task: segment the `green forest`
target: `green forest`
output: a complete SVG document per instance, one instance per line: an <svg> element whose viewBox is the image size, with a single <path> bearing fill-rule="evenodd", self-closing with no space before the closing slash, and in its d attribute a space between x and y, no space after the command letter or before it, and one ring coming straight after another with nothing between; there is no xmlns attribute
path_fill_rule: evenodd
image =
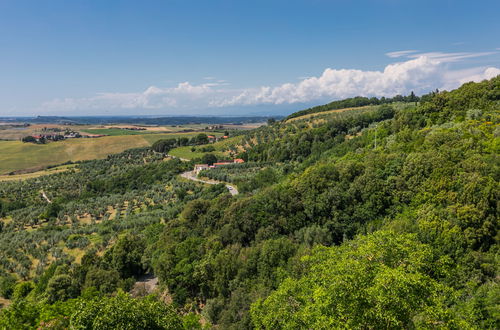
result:
<svg viewBox="0 0 500 330"><path fill-rule="evenodd" d="M244 133L223 151L246 162L202 171L199 176L237 185L240 194L231 195L223 183L210 185L184 179L179 174L191 170L200 159L185 161L167 156L170 147L187 145L181 141L162 141L150 148L131 149L104 159L79 162L68 171L20 181L0 182L0 329L406 329L500 329L499 224L500 76L480 83L467 83L452 91L436 91L423 96L384 98L352 98L305 110ZM144 285L150 278L158 282L152 288ZM350 107L342 112L321 112Z"/></svg>

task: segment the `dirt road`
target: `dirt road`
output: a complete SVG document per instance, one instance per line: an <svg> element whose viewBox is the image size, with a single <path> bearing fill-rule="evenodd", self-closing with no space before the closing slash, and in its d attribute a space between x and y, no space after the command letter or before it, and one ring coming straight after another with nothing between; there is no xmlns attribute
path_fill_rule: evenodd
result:
<svg viewBox="0 0 500 330"><path fill-rule="evenodd" d="M212 180L204 180L197 178L195 173L192 171L182 172L181 176L187 179L194 181L196 181L209 184L214 184L225 183L220 181ZM232 195L236 195L239 193L235 185L226 184L225 185L231 194Z"/></svg>

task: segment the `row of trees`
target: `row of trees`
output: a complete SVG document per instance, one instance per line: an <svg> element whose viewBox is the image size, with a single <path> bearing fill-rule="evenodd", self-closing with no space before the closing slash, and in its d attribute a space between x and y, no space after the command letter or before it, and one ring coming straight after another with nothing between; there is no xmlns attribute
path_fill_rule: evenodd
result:
<svg viewBox="0 0 500 330"><path fill-rule="evenodd" d="M209 143L209 139L207 135L203 133L200 133L190 139L186 137L173 138L167 139L162 139L157 141L153 143L152 148L155 152L168 153L172 149L177 147L188 146L194 146L207 144Z"/></svg>
<svg viewBox="0 0 500 330"><path fill-rule="evenodd" d="M317 106L296 112L292 114L285 118L285 120L298 117L309 114L327 111L332 110L348 108L361 107L371 105L379 105L392 103L397 102L403 102L414 103L418 102L421 98L415 95L413 90L408 96L397 95L391 98L382 97L380 98L374 97L368 98L359 96L331 102L327 104L323 105ZM437 92L432 92L428 94L421 97L423 100L427 100Z"/></svg>

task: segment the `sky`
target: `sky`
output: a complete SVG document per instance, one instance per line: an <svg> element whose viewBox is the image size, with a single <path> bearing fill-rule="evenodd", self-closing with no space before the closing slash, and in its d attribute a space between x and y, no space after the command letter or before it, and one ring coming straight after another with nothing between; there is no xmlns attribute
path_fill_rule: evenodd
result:
<svg viewBox="0 0 500 330"><path fill-rule="evenodd" d="M449 0L285 0L224 0L134 1L0 0L0 116L59 115L63 116L104 115L267 115L286 114L311 106L353 96L393 96L397 94L426 93L437 88L450 90L465 82L488 79L500 74L500 0L459 1Z"/></svg>

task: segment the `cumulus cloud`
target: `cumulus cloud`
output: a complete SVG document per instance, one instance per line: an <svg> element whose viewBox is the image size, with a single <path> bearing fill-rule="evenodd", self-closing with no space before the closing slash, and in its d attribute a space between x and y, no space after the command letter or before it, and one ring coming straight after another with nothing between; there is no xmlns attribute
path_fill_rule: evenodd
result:
<svg viewBox="0 0 500 330"><path fill-rule="evenodd" d="M48 109L64 109L69 110L90 109L149 109L182 108L200 106L205 106L209 103L211 103L210 99L223 97L222 95L227 93L223 89L217 88L223 84L217 82L194 85L188 82L183 82L174 87L168 88L161 88L154 86L150 86L142 92L132 93L101 93L95 96L87 98L72 98L56 99L43 104L43 108Z"/></svg>
<svg viewBox="0 0 500 330"><path fill-rule="evenodd" d="M411 90L418 94L426 93L436 88L443 89L451 89L469 81L479 81L500 75L500 69L495 67L475 67L464 69L453 69L453 64L469 58L489 55L493 52L471 53L446 53L438 52L420 53L410 50L387 53L390 58L406 58L406 60L389 64L382 71L368 71L353 69L339 69L327 68L318 76L304 78L295 83L287 83L277 86L265 86L254 88L230 89L225 81L211 77L206 83L196 85L185 81L173 87L163 88L152 86L141 92L133 93L101 93L88 98L72 98L56 99L44 104L42 109L60 110L139 109L159 110L157 112L190 110L197 109L202 114L203 109L258 105L272 105L321 102L360 95L365 96L393 96L399 94L408 94Z"/></svg>
<svg viewBox="0 0 500 330"><path fill-rule="evenodd" d="M412 60L388 65L383 71L366 71L351 69L343 69L339 70L328 68L318 77L310 77L295 84L287 83L277 87L263 87L252 90L246 90L230 99L224 101L219 105L224 106L241 104L246 105L264 103L278 104L289 103L303 103L318 100L342 98L359 95L376 96L383 96L401 94L413 90L417 92L427 91L435 87L435 82L443 76L443 68L440 62L423 56Z"/></svg>
<svg viewBox="0 0 500 330"><path fill-rule="evenodd" d="M366 71L351 69L343 69L339 70L328 68L320 76L307 78L295 84L289 83L274 87L264 87L246 90L235 96L220 103L221 106L235 105L268 104L301 103L345 98L359 95L366 96L393 96L399 94L408 94L411 90L418 94L426 93L436 88L443 89L453 89L465 82L489 79L499 74L500 69L493 67L478 67L466 70L451 70L448 63L457 61L461 58L468 58L474 55L470 53L428 53L405 61L387 65L383 71ZM400 56L415 57L409 54ZM473 56L481 56L478 52Z"/></svg>

